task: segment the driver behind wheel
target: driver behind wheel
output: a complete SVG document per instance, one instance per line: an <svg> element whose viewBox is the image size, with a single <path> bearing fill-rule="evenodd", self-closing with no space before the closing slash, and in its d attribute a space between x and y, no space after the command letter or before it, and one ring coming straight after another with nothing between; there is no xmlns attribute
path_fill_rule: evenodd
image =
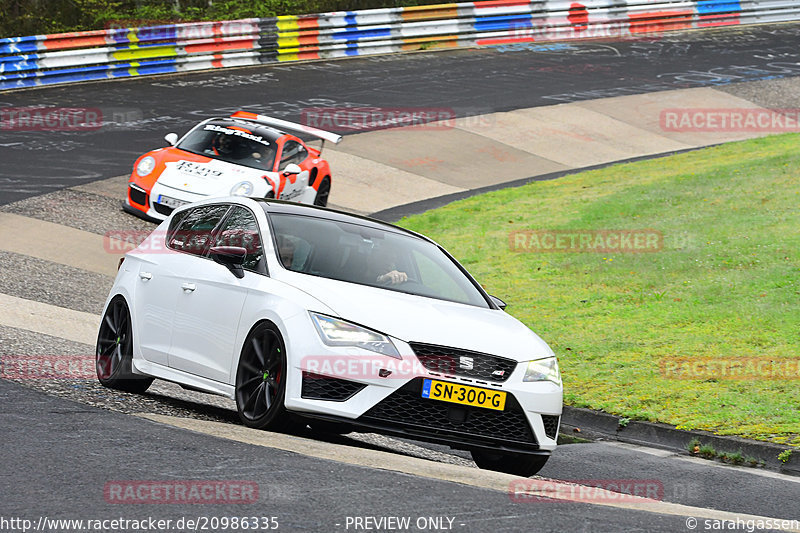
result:
<svg viewBox="0 0 800 533"><path fill-rule="evenodd" d="M220 133L214 141L212 145L212 149L215 155L221 156L227 159L240 160L249 156L255 159L261 159L261 154L250 148L250 141L245 140L229 134Z"/></svg>
<svg viewBox="0 0 800 533"><path fill-rule="evenodd" d="M408 277L406 273L394 269L390 271L377 277L377 283L386 283L394 285L402 283L408 281Z"/></svg>
<svg viewBox="0 0 800 533"><path fill-rule="evenodd" d="M387 285L396 285L408 281L408 275L404 272L398 269L398 261L395 251L382 247L375 250L370 257L370 266L369 270L377 283Z"/></svg>

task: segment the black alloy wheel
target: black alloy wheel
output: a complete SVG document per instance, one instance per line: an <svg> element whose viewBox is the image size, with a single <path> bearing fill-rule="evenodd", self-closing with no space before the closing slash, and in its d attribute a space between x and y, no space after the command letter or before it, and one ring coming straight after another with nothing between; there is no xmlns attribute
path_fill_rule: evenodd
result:
<svg viewBox="0 0 800 533"><path fill-rule="evenodd" d="M132 371L133 341L132 328L129 309L123 297L117 297L111 301L103 317L98 335L96 350L96 371L99 382L106 387L133 393L144 393L153 382L153 378L137 376Z"/></svg>
<svg viewBox="0 0 800 533"><path fill-rule="evenodd" d="M274 324L265 321L254 328L245 341L237 370L235 398L240 419L247 427L279 431L285 429L290 424L290 418L284 407L287 371L285 346L279 330Z"/></svg>

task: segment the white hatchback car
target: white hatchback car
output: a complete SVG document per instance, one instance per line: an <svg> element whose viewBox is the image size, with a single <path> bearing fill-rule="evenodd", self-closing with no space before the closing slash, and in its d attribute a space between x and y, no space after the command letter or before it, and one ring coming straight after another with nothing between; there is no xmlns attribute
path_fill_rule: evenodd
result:
<svg viewBox="0 0 800 533"><path fill-rule="evenodd" d="M504 303L488 294L447 251L423 236L383 222L318 207L238 197L210 199L179 208L136 249L126 255L106 303L96 350L98 378L106 387L143 393L156 377L193 389L235 398L241 421L249 427L280 430L295 421L332 431L366 430L469 449L479 467L529 476L541 469L555 448L562 405L562 386L555 354L535 333L503 311Z"/></svg>

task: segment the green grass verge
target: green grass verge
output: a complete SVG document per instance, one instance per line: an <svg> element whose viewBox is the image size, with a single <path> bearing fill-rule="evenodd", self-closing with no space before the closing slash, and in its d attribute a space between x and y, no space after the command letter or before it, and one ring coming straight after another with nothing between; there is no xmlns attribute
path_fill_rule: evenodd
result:
<svg viewBox="0 0 800 533"><path fill-rule="evenodd" d="M669 157L609 167L477 196L400 221L400 225L427 234L451 251L490 292L508 301L508 311L542 336L559 355L567 405L597 409L634 419L668 423L684 429L696 429L800 446L800 379L672 379L659 366L669 358L684 357L714 360L766 358L785 363L800 356L800 136L790 134L719 146ZM613 230L648 228L662 232L664 249L655 253L521 253L510 250L509 235L511 231L563 229Z"/></svg>

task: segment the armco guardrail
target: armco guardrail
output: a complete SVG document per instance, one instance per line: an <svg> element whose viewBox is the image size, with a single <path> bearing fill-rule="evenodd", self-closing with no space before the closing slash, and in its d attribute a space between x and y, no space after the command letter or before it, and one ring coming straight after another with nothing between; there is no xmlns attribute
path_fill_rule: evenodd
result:
<svg viewBox="0 0 800 533"><path fill-rule="evenodd" d="M792 0L585 0L581 3L568 0L542 0L530 1L498 0L411 7L339 12L257 19L165 25L0 39L0 90L103 79L109 79L309 59L322 59L434 48L447 48L579 39L619 37L693 28L800 20L800 2Z"/></svg>

